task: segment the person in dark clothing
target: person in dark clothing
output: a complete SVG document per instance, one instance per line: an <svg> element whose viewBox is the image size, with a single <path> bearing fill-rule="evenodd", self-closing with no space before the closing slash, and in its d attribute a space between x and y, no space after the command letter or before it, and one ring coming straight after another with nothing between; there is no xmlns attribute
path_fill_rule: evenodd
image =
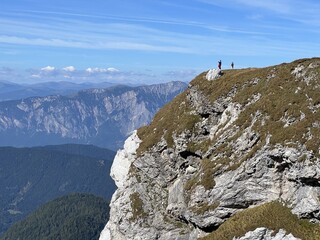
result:
<svg viewBox="0 0 320 240"><path fill-rule="evenodd" d="M231 66L232 70L234 67L234 63L232 61Z"/></svg>
<svg viewBox="0 0 320 240"><path fill-rule="evenodd" d="M220 69L221 71L221 67L222 63L220 59L218 62L218 69Z"/></svg>

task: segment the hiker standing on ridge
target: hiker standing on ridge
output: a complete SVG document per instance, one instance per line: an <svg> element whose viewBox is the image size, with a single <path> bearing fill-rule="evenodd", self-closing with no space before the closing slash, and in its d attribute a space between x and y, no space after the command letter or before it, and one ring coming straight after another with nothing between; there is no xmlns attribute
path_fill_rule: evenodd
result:
<svg viewBox="0 0 320 240"><path fill-rule="evenodd" d="M234 67L234 63L232 61L231 66L232 70Z"/></svg>
<svg viewBox="0 0 320 240"><path fill-rule="evenodd" d="M218 62L218 69L221 70L221 65L222 63L220 59Z"/></svg>

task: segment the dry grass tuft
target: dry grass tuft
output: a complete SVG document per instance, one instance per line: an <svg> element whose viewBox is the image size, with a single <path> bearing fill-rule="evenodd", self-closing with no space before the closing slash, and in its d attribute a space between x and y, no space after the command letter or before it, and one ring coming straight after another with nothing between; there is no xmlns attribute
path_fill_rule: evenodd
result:
<svg viewBox="0 0 320 240"><path fill-rule="evenodd" d="M135 192L130 195L131 204L132 212L132 216L129 220L133 222L140 218L142 218L146 216L146 214L143 208L143 202L140 197L138 192Z"/></svg>
<svg viewBox="0 0 320 240"><path fill-rule="evenodd" d="M285 229L287 233L292 233L296 237L306 240L320 240L320 228L319 224L313 224L306 220L301 220L295 215L291 213L290 209L284 206L278 202L270 202L257 207L252 208L244 210L236 214L221 225L218 229L200 240L231 240L235 237L239 237L244 236L246 232L252 231L259 227L265 227L269 229L277 232L281 229Z"/></svg>

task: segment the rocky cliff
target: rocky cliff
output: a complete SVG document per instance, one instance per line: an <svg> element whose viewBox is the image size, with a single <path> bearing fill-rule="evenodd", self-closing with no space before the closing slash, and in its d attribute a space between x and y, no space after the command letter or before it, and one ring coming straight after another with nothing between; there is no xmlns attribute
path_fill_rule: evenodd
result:
<svg viewBox="0 0 320 240"><path fill-rule="evenodd" d="M106 88L83 90L74 95L66 96L62 96L56 95L44 97L33 97L20 100L16 100L0 102L0 145L23 146L32 146L50 144L75 143L90 144L106 147L116 150L123 145L124 141L134 129L149 123L156 112L165 104L173 99L176 95L180 93L186 88L187 84L180 82L172 82L168 83L136 87L122 86L118 86Z"/></svg>
<svg viewBox="0 0 320 240"><path fill-rule="evenodd" d="M110 219L99 240L143 239L147 240L158 239L219 239L320 239L320 154L319 150L320 136L320 58L299 60L265 68L253 68L223 71L223 75L212 81L205 80L206 72L199 75L190 83L188 89L159 111L150 125L140 129L127 139L123 150L118 152L113 164L111 174L118 188L114 194L111 203Z"/></svg>

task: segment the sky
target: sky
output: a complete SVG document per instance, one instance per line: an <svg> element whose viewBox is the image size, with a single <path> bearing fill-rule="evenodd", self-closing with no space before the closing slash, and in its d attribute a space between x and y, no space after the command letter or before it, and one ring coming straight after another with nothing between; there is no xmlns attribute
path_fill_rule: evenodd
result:
<svg viewBox="0 0 320 240"><path fill-rule="evenodd" d="M0 23L0 81L9 81L19 83L35 83L49 81L68 81L77 83L88 82L109 82L126 84L148 84L172 81L190 81L198 74L211 68L217 68L217 62L221 60L223 69L229 68L232 60L237 68L270 66L303 58L320 56L320 1L314 0L154 0L1 0Z"/></svg>

